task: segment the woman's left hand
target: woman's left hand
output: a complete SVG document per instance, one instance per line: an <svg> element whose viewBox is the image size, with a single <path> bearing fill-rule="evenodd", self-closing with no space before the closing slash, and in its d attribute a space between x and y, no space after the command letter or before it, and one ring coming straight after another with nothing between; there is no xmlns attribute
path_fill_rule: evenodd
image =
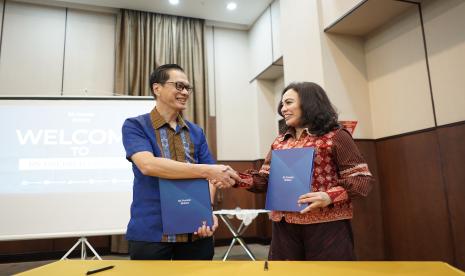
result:
<svg viewBox="0 0 465 276"><path fill-rule="evenodd" d="M331 198L329 196L326 192L311 192L300 196L298 200L298 204L303 204L307 203L310 205L301 211L299 212L302 214L318 208L322 208L327 206L331 204L332 202Z"/></svg>

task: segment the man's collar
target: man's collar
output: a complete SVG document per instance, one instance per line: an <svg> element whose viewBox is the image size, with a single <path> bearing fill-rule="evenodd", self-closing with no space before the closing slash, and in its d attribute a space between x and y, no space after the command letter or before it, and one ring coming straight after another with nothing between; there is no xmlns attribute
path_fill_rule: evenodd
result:
<svg viewBox="0 0 465 276"><path fill-rule="evenodd" d="M189 127L185 122L185 121L182 116L180 112L177 117L177 120L178 124L181 128L185 128L189 129Z"/></svg>
<svg viewBox="0 0 465 276"><path fill-rule="evenodd" d="M154 128L157 129L161 128L162 127L166 124L168 124L165 119L161 115L155 107L154 107L152 111L151 112L151 116L153 123ZM188 126L180 113L178 113L177 118L177 122L180 127L181 128L185 128L189 129L189 126Z"/></svg>

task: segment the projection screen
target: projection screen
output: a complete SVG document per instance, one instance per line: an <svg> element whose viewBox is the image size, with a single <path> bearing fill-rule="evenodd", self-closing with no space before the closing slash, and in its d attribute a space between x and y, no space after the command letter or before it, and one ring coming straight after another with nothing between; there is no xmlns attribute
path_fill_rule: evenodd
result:
<svg viewBox="0 0 465 276"><path fill-rule="evenodd" d="M121 140L121 128L125 118L150 112L155 103L152 98L146 97L52 98L46 98L0 99L0 124L1 128L0 149L0 240L36 239L41 238L91 236L95 235L124 234L129 218L129 210L132 197L132 178L131 164L126 159Z"/></svg>

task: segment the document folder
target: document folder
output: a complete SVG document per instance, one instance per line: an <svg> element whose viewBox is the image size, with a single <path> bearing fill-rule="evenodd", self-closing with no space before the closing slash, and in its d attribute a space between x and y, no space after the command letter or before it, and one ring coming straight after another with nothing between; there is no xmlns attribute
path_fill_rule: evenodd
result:
<svg viewBox="0 0 465 276"><path fill-rule="evenodd" d="M175 234L190 233L196 232L200 226L205 225L212 227L213 223L212 218L212 212L209 185L208 181L204 179L176 179L178 180L160 178L159 182L160 190L161 211L163 227L163 233L169 235Z"/></svg>
<svg viewBox="0 0 465 276"><path fill-rule="evenodd" d="M299 206L297 202L300 196L311 191L311 185L313 169L314 148L308 147L303 148L299 148L279 150L273 150L272 154L265 209L269 210L284 211L290 211L299 212L307 206L306 204Z"/></svg>

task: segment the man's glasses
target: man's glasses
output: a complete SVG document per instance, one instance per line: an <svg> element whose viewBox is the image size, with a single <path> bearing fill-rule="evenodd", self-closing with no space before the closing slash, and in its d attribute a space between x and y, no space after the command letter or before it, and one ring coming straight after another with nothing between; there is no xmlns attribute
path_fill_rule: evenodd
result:
<svg viewBox="0 0 465 276"><path fill-rule="evenodd" d="M188 93L188 94L192 93L193 89L193 87L188 85L186 85L182 82L172 82L168 81L164 83L166 83L174 84L174 85L176 89L177 90L181 92L182 92L185 88Z"/></svg>

